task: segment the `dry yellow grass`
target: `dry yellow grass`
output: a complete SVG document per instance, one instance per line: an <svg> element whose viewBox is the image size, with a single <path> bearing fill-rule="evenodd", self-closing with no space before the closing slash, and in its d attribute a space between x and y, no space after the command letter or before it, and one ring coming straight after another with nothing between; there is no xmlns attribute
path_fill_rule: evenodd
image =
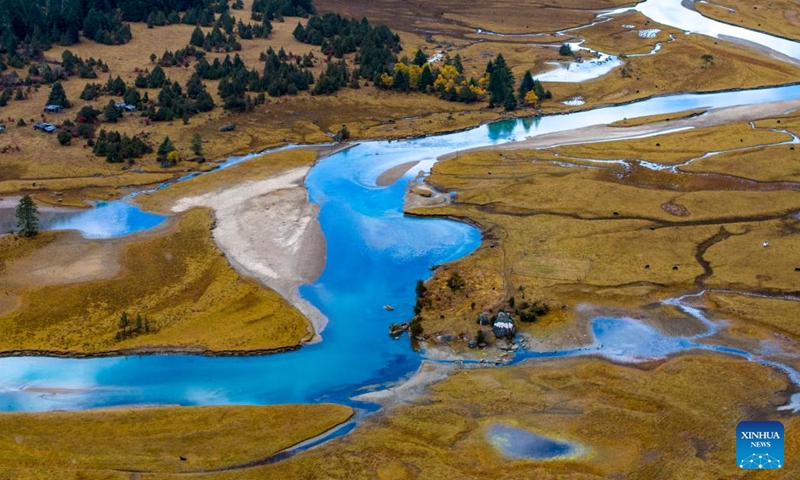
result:
<svg viewBox="0 0 800 480"><path fill-rule="evenodd" d="M545 301L555 308L542 322L524 327L533 332L562 327L573 319L572 308L583 302L625 307L637 307L695 287L695 283L755 291L795 291L797 284L796 266L800 266L800 246L793 237L796 222L791 215L800 207L797 195L790 185L763 185L734 176L659 172L643 168L625 169L615 164L602 165L585 160L572 162L571 155L581 158L625 159L632 151L646 160L673 164L716 150L786 140L788 135L739 123L642 139L562 147L551 150L477 151L438 162L429 180L442 190L457 192L451 205L411 210L415 214L465 217L483 226L484 242L474 254L441 268L429 283L430 301L423 310L425 332L437 341L440 333L470 340L475 334L477 313L509 306L506 300ZM770 170L775 181L791 179L794 171L779 156ZM452 293L445 283L454 271L467 281L463 292ZM704 254L700 247L718 234L722 225L733 235L711 246ZM708 277L698 255L710 263L714 273ZM776 246L764 249L761 242L770 241ZM697 168L702 171L705 160L697 161ZM727 155L739 162L735 153Z"/></svg>
<svg viewBox="0 0 800 480"><path fill-rule="evenodd" d="M487 110L484 103L469 105L446 102L429 95L388 92L365 86L359 90L344 90L332 96L312 97L306 94L269 100L249 115L232 115L219 108L191 119L189 125L176 122L143 125L138 114L128 115L117 124L103 126L130 135L143 133L155 147L168 134L184 159L194 155L189 151L191 137L197 132L204 140L204 155L211 159L260 150L281 144L325 142L345 122L355 139L408 137L461 129L500 118L500 110ZM385 23L400 32L406 55L421 47L430 55L438 51L461 55L468 75L481 76L488 60L501 52L518 76L526 70L541 71L545 62L557 59L556 49L530 45L526 37L499 37L475 36L473 23L478 19L486 19L485 28L507 31L546 31L589 22L597 10L625 3L601 0L591 4L561 1L556 5L521 6L510 2L466 9L448 3L400 6L392 2L347 2L320 3L320 11L335 10L360 17L366 15L376 23ZM630 58L633 76L623 79L617 71L597 80L574 85L548 84L556 99L543 104L544 112L560 112L574 108L559 104L559 100L581 94L588 101L586 107L678 91L713 90L790 82L798 77L800 70L739 47L698 36L681 36L654 57ZM120 166L107 164L80 144L60 148L54 136L10 126L0 139L0 146L20 147L20 152L0 155L0 194L34 190L38 201L82 206L85 199L108 199L122 195L124 186L157 182L181 172L209 167L183 162L173 169L163 170L152 155L136 161L136 173L120 171ZM83 57L101 58L110 66L110 74L132 82L138 69L153 68L148 55L185 47L192 27L180 25L150 29L135 23L133 42L115 47L86 42L68 48ZM249 65L258 66L257 56L271 46L302 54L315 48L295 41L291 34L296 19L289 19L284 23L276 22L272 39L244 41L241 55ZM650 48L654 40L633 38L621 31L621 18L585 30L586 36L603 48L636 51ZM49 89L42 86L25 101L13 101L3 109L3 116L38 120ZM86 103L77 99L86 81L75 78L63 83L68 95L78 107ZM168 77L183 82L193 73L193 68L166 68ZM717 66L702 69L701 54L714 54ZM425 42L424 35L430 29L436 30L440 47ZM218 132L219 126L237 122L237 131L225 134ZM46 53L49 59L58 60L65 47L56 47ZM45 118L58 121L72 117L76 109ZM563 37L535 37L537 42L559 42ZM109 98L103 97L89 104L101 109ZM216 82L207 82L209 91L216 96ZM247 16L248 1L239 16ZM53 190L64 193L60 197L52 195ZM632 21L643 23L635 14ZM152 99L158 91L148 91ZM212 58L223 54L209 53Z"/></svg>
<svg viewBox="0 0 800 480"><path fill-rule="evenodd" d="M498 369L481 369L462 372L433 387L431 392L413 405L401 407L373 419L346 437L281 463L244 471L210 476L215 479L261 479L284 478L313 479L342 478L510 479L687 478L706 479L751 477L735 465L735 425L742 419L782 420L786 429L786 459L793 458L800 452L800 444L793 438L800 427L795 417L774 411L786 398L787 379L775 369L730 357L694 355L641 366L622 366L595 359L570 359ZM499 423L579 443L587 452L578 458L556 461L530 461L505 458L486 438L488 427ZM779 476L766 474L769 478L794 478L799 468L790 461ZM759 378L759 388L752 388L752 378Z"/></svg>
<svg viewBox="0 0 800 480"><path fill-rule="evenodd" d="M699 35L679 35L674 42L666 44L656 55L625 58L630 76L623 77L619 68L601 78L581 83L544 85L552 91L555 101L581 95L587 101L581 108L590 108L598 105L624 102L660 94L679 92L700 92L783 84L795 82L800 75L800 68L769 58L757 50ZM547 113L566 110L567 107L557 102L548 102L543 105L543 110ZM706 67L701 57L706 54L714 56L714 66Z"/></svg>
<svg viewBox="0 0 800 480"><path fill-rule="evenodd" d="M737 176L762 182L778 182L783 181L800 182L800 147L793 150L789 145L759 148L744 152L727 153L714 156L681 168L684 171L698 173L713 173Z"/></svg>
<svg viewBox="0 0 800 480"><path fill-rule="evenodd" d="M498 118L496 112L476 112L475 107L444 101L422 94L397 94L366 87L359 90L345 90L331 96L313 97L305 93L292 97L268 98L266 104L247 115L232 115L218 107L214 111L191 118L188 126L179 121L143 124L139 114L126 114L120 122L100 127L131 135L142 134L154 148L168 135L184 159L195 156L190 151L191 136L198 133L203 139L204 156L211 159L221 159L228 155L248 153L287 143L317 143L330 141L330 134L346 122L354 138L394 138L461 129ZM154 184L187 171L209 169L211 165L182 162L176 167L165 170L157 164L154 154L137 160L133 171L127 171L96 156L77 139L68 147L59 146L55 136L33 131L30 125L18 128L14 122L0 138L0 148L7 146L18 147L20 151L0 155L0 193L37 192L37 201L81 206L86 198L109 199L124 193L121 187ZM181 25L148 29L142 24L133 24L133 42L123 46L106 46L87 41L67 48L83 58L102 58L109 66L109 76L120 76L130 84L135 79L137 70L152 69L148 56L182 48L188 43L192 27ZM43 119L58 122L72 118L79 107L88 104L102 110L110 98L105 96L89 103L78 98L87 80L74 78L62 84L75 107L60 114L40 115L50 87L41 87L23 101L12 101L3 110L4 117L23 118L30 122ZM273 35L267 40L243 41L242 57L249 66L259 66L258 55L270 46L304 54L318 48L295 41L291 33L297 23L291 19L285 23L276 23ZM169 78L185 83L194 69L164 68ZM59 60L64 47L55 47L46 53L49 59ZM235 132L220 134L219 127L232 122L238 124ZM207 87L218 102L216 82L207 82ZM156 98L158 91L145 89L151 98ZM60 203L52 191L62 192ZM211 59L225 54L210 53ZM94 81L106 82L105 76ZM322 69L320 62L314 71Z"/></svg>
<svg viewBox="0 0 800 480"><path fill-rule="evenodd" d="M692 110L660 115L655 115L631 118L632 119L625 119L609 124L609 126L616 127L630 127L653 123L677 120L688 118L700 115L706 112L706 109L698 109Z"/></svg>
<svg viewBox="0 0 800 480"><path fill-rule="evenodd" d="M365 16L373 23L382 24L401 30L420 33L431 32L438 41L443 37L462 37L475 32L477 28L502 33L548 33L567 28L591 23L597 11L633 3L625 0L594 0L590 1L562 0L546 4L538 3L523 3L506 0L466 5L456 0L437 0L426 2L406 2L399 0L384 0L369 2L354 0L320 0L314 3L320 12L334 12L357 18Z"/></svg>
<svg viewBox="0 0 800 480"><path fill-rule="evenodd" d="M794 269L800 267L800 246L796 240L800 222L795 218L786 218L781 220L743 223L727 227L733 236L713 246L706 252L705 257L711 264L714 272L706 284L715 287L730 288L735 290L752 288L757 290L790 291L797 291L800 284L800 273ZM764 246L765 241L769 246Z"/></svg>
<svg viewBox="0 0 800 480"><path fill-rule="evenodd" d="M350 407L331 404L313 405L240 406L210 407L165 407L128 410L116 409L75 412L33 413L0 413L0 477L19 479L54 478L129 478L127 471L156 472L161 475L173 472L186 472L226 467L264 459L279 451L324 432L346 421L354 413Z"/></svg>
<svg viewBox="0 0 800 480"><path fill-rule="evenodd" d="M607 20L590 27L578 30L571 33L587 40L585 46L605 53L619 55L642 54L650 52L657 43L665 43L670 39L670 35L678 35L683 33L679 30L653 22L639 12L631 12L611 17ZM639 30L660 29L655 37L644 39L639 36ZM628 28L631 24L635 28Z"/></svg>
<svg viewBox="0 0 800 480"><path fill-rule="evenodd" d="M47 268L53 267L54 258L44 250L23 256L24 252L14 253L14 262L8 261L0 286L6 294L21 297L19 308L0 317L0 324L4 333L0 342L0 351L36 350L67 354L91 354L132 349L146 351L177 350L245 353L249 351L291 348L310 336L308 321L299 312L276 293L238 275L229 264L210 238L211 216L205 210L193 210L174 219L171 225L151 233L118 240L105 241L108 251L97 253L99 261L85 264L82 260L87 251L84 244L96 243L73 235L64 236L63 241L77 243L74 247L63 249L55 261L72 277L68 284L53 284L47 280ZM116 337L121 312L130 314L132 326L137 314L146 316L152 331L118 341ZM120 274L105 279L106 269L115 262L120 265ZM45 279L37 279L35 274L44 268ZM13 269L29 272L18 275L9 274Z"/></svg>
<svg viewBox="0 0 800 480"><path fill-rule="evenodd" d="M695 129L647 138L566 146L555 150L560 154L572 157L604 159L617 159L636 158L664 164L678 164L691 159L699 157L710 151L721 151L781 142L791 140L790 135L761 128L753 130L748 123L737 123L720 126Z"/></svg>
<svg viewBox="0 0 800 480"><path fill-rule="evenodd" d="M787 0L770 0L755 2L743 0L715 0L711 2L697 2L693 5L695 9L706 16L726 23L793 39L800 39L800 9L795 1Z"/></svg>

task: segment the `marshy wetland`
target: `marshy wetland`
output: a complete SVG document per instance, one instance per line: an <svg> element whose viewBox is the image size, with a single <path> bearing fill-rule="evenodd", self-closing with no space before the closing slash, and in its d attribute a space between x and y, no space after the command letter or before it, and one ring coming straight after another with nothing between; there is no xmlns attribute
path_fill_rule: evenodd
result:
<svg viewBox="0 0 800 480"><path fill-rule="evenodd" d="M291 148L232 160L228 166L61 218L47 230L32 240L0 236L0 323L5 334L0 343L0 408L8 411L89 410L79 413L4 413L0 473L11 478L177 478L181 472L216 478L688 478L744 477L734 465L734 424L743 419L778 419L785 424L787 458L795 456L800 363L796 319L800 274L798 149L800 85L703 94L677 94L600 108L603 76L560 92L587 98L586 111L506 120L459 132L411 139L363 141L344 149ZM513 311L544 304L532 322L517 321L517 341L507 343L476 322L481 312ZM730 51L743 48L691 33L680 41L714 48L720 70L761 55L748 49L726 65ZM420 297L419 332L388 337L389 324L407 320ZM147 313L148 329L119 332L119 313ZM466 15L451 22L458 36L470 37L472 19ZM83 438L52 440L52 428L83 432ZM236 449L225 448L238 428L251 431ZM765 59L786 77L795 67L781 59ZM738 87L762 86L754 69ZM480 329L490 339L484 349L471 344ZM615 97L621 101L644 97L644 90ZM643 18L625 12L622 27ZM791 478L797 467L787 463L781 478ZM358 426L335 429L351 420L355 408ZM137 409L92 409L137 406L174 406ZM425 280L425 292L413 291L417 279ZM301 441L321 435L308 451ZM670 42L650 58L670 54ZM502 25L485 23L483 29L502 32ZM647 16L650 0L636 9ZM608 33L597 33L597 49ZM454 289L454 273L464 282Z"/></svg>

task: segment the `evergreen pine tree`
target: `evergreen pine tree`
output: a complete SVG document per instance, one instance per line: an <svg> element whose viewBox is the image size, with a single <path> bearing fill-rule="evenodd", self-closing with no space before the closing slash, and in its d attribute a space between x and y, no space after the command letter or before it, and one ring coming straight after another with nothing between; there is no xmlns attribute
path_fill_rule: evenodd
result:
<svg viewBox="0 0 800 480"><path fill-rule="evenodd" d="M66 96L66 94L61 83L57 81L52 85L50 93L48 97L47 104L50 105L58 105L68 109L71 106Z"/></svg>
<svg viewBox="0 0 800 480"><path fill-rule="evenodd" d="M434 78L430 68L428 64L425 64L422 69L422 71L418 79L417 88L422 92L427 92L427 89L434 84Z"/></svg>
<svg viewBox="0 0 800 480"><path fill-rule="evenodd" d="M415 65L422 67L428 63L428 57L422 50L418 49L416 52L412 63Z"/></svg>
<svg viewBox="0 0 800 480"><path fill-rule="evenodd" d="M460 74L463 73L463 67L462 60L459 54L456 54L453 60L452 64L453 66Z"/></svg>
<svg viewBox="0 0 800 480"><path fill-rule="evenodd" d="M518 103L516 98L511 90L506 93L503 105L505 111L512 111L517 109Z"/></svg>
<svg viewBox="0 0 800 480"><path fill-rule="evenodd" d="M17 224L20 234L27 237L31 237L37 234L39 229L38 220L38 208L29 195L24 195L20 200L16 209Z"/></svg>
<svg viewBox="0 0 800 480"><path fill-rule="evenodd" d="M173 144L167 135L157 151L157 155L166 157L169 153L176 150Z"/></svg>
<svg viewBox="0 0 800 480"><path fill-rule="evenodd" d="M203 149L202 140L199 134L195 133L192 138L191 143L191 148L192 152L196 155L202 155Z"/></svg>
<svg viewBox="0 0 800 480"><path fill-rule="evenodd" d="M196 27L191 35L190 44L198 47L202 47L205 41L205 37L202 31L199 27Z"/></svg>
<svg viewBox="0 0 800 480"><path fill-rule="evenodd" d="M523 75L523 79L520 85L519 94L519 99L524 99L526 94L535 88L535 82L529 70Z"/></svg>
<svg viewBox="0 0 800 480"><path fill-rule="evenodd" d="M120 111L116 107L114 100L109 100L109 101L104 110L104 118L106 122L115 123L117 122L121 115Z"/></svg>
<svg viewBox="0 0 800 480"><path fill-rule="evenodd" d="M127 312L123 312L120 317L118 325L120 330L125 331L126 331L129 325L129 320Z"/></svg>

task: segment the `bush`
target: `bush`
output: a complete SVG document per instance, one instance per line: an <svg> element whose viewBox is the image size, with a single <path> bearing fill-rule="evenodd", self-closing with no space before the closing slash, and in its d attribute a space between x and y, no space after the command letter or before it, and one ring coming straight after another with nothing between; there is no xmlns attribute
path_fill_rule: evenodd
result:
<svg viewBox="0 0 800 480"><path fill-rule="evenodd" d="M57 137L58 141L60 145L65 146L70 145L73 135L68 131L63 129L58 132Z"/></svg>
<svg viewBox="0 0 800 480"><path fill-rule="evenodd" d="M410 323L409 330L411 337L418 337L422 335L424 331L419 318L414 318Z"/></svg>
<svg viewBox="0 0 800 480"><path fill-rule="evenodd" d="M465 288L466 284L462 277L457 273L453 273L447 281L447 285L450 290L454 292L461 290Z"/></svg>

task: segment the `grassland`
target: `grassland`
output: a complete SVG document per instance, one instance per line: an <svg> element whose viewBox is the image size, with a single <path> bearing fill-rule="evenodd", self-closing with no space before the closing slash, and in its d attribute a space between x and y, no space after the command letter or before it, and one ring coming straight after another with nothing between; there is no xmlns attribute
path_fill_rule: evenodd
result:
<svg viewBox="0 0 800 480"><path fill-rule="evenodd" d="M683 35L680 30L655 23L642 14L636 11L610 17L594 25L574 31L570 33L586 39L585 46L605 53L619 55L645 54L651 52L657 43L665 44L671 41L671 36ZM640 30L658 29L653 37L645 39L639 36Z"/></svg>
<svg viewBox="0 0 800 480"><path fill-rule="evenodd" d="M357 18L365 16L372 21L421 35L432 32L435 38L459 38L474 35L477 29L506 34L532 34L556 31L593 22L595 12L635 3L625 0L593 0L589 1L565 0L546 4L538 3L524 3L502 0L466 6L456 0L435 0L423 3L407 2L399 0L381 0L367 3L354 0L320 0L315 3L320 12L334 12Z"/></svg>
<svg viewBox="0 0 800 480"><path fill-rule="evenodd" d="M775 0L761 1L757 3L740 0L715 0L711 2L698 2L693 4L694 8L705 16L727 23L792 39L800 39L800 9L795 1L783 0Z"/></svg>
<svg viewBox="0 0 800 480"><path fill-rule="evenodd" d="M681 35L671 42L664 44L663 48L655 55L626 58L624 66L598 79L576 84L560 84L550 87L557 99L565 99L580 95L586 100L585 108L604 104L621 103L651 96L679 92L700 92L792 83L796 81L799 72L797 67L765 56L761 52L734 44L699 35ZM560 110L564 107L556 103L542 105L545 112ZM703 55L712 55L714 64L706 64ZM658 28L652 24L647 27Z"/></svg>
<svg viewBox="0 0 800 480"><path fill-rule="evenodd" d="M72 479L100 478L115 479L141 478L139 472L157 472L151 478L173 473L217 469L262 460L290 446L320 434L346 421L354 412L348 407L330 404L298 405L214 407L165 407L128 410L114 409L77 412L31 413L0 413L0 477L23 480L49 478Z"/></svg>
<svg viewBox="0 0 800 480"><path fill-rule="evenodd" d="M788 156L771 159L775 163L751 180L743 169L753 170L733 150L751 147L758 153L759 145L787 141L791 136L764 128L780 124L792 130L797 115L762 121L755 130L747 124L733 124L689 130L655 137L533 150L477 151L436 163L429 181L441 190L457 192L451 205L412 209L413 214L467 218L483 227L483 244L473 255L441 268L429 283L430 298L422 312L424 329L434 341L442 335L455 336L457 349L477 334L476 314L508 307L511 296L518 302L547 301L552 312L534 324L523 324L524 330L540 336L569 326L582 302L632 309L702 285L771 294L796 291L796 268L800 263L800 247L795 240L797 199L794 168ZM714 150L730 152L694 161L690 173L652 170L638 166L632 156L652 162L677 165ZM445 283L454 272L466 280L466 288L453 293ZM591 159L628 161L628 167L615 163L597 163ZM795 153L787 145L762 148L786 150L786 155Z"/></svg>
<svg viewBox="0 0 800 480"><path fill-rule="evenodd" d="M678 120L692 117L700 115L706 112L706 109L695 109L697 110L692 110L659 115L654 115L621 120L610 124L608 126L617 127L630 127L643 125L653 123Z"/></svg>
<svg viewBox="0 0 800 480"><path fill-rule="evenodd" d="M236 273L213 242L210 231L213 221L205 210L192 210L152 233L121 240L90 241L73 234L45 234L33 244L10 236L0 237L10 248L3 250L3 271L0 282L5 298L6 307L0 320L4 334L0 343L0 352L44 351L54 354L77 355L129 351L173 351L242 353L292 348L311 336L308 321L279 295ZM138 314L148 321L149 330L117 338L122 312L129 314L132 330Z"/></svg>
<svg viewBox="0 0 800 480"><path fill-rule="evenodd" d="M786 399L787 380L774 369L733 358L705 355L685 356L644 365L622 366L595 359L565 359L504 368L463 371L432 387L429 394L410 405L376 417L346 437L283 462L246 471L217 475L210 478L295 478L302 479L363 478L402 479L501 478L582 479L617 478L643 479L662 478L751 478L747 472L736 468L734 427L740 419L780 419L786 427L786 459L796 457L800 444L792 438L799 427L796 417L774 411ZM505 424L580 444L586 453L576 458L556 461L535 461L507 459L487 440L486 431L493 424ZM766 478L793 478L799 467L788 462L780 473L758 472ZM752 388L752 378L759 378L759 388Z"/></svg>
<svg viewBox="0 0 800 480"><path fill-rule="evenodd" d="M679 164L701 156L710 151L723 151L781 142L791 140L790 134L770 130L765 128L755 130L747 123L736 123L717 127L694 129L669 135L638 139L586 144L562 147L558 150L558 154L568 157L603 159L623 159L633 157L668 165Z"/></svg>
<svg viewBox="0 0 800 480"><path fill-rule="evenodd" d="M626 2L599 1L589 4L566 1L551 5L519 5L508 1L467 9L448 2L421 5L392 2L322 2L318 7L322 12L335 10L346 15L367 16L375 23L385 23L400 33L406 55L421 47L428 54L461 55L467 75L481 77L488 61L501 52L517 76L550 68L544 63L560 60L554 45L566 40L588 39L588 45L610 52L632 53L649 51L657 41L665 42L672 29L653 24L634 12L591 27L570 32L573 37L548 35L555 30L589 23L597 10L619 6ZM487 109L484 102L470 105L442 101L430 95L381 91L364 82L360 90L347 89L330 96L301 95L268 99L266 103L247 115L233 115L219 108L191 118L187 126L178 121L144 124L138 114L127 114L119 123L100 126L147 139L155 147L168 135L184 159L191 158L190 141L194 134L202 135L205 158L217 159L288 143L314 143L330 141L330 134L346 123L354 139L397 138L463 129L502 117L499 109ZM130 171L93 156L80 140L65 148L58 145L55 136L33 131L29 122L43 119L58 122L74 117L75 108L60 114L44 115L40 113L50 88L43 85L22 101L12 101L1 111L8 129L0 137L0 148L10 146L16 151L0 155L0 194L32 193L38 202L84 207L85 200L117 198L130 187L156 184L186 171L212 168L207 164L181 162L175 167L163 170L152 155L138 160ZM680 35L653 57L627 57L626 77L617 70L597 80L576 84L547 84L555 99L541 104L544 113L564 112L574 108L559 103L578 94L586 98L586 107L628 101L656 94L741 88L794 82L800 75L800 69L760 55L757 51L695 35ZM134 39L124 46L106 46L87 41L67 48L79 56L104 59L110 74L132 83L139 71L154 68L148 56L185 47L193 29L185 24L148 29L142 24L132 24ZM259 54L271 46L303 55L317 48L297 42L291 34L296 19L289 19L284 23L276 22L270 40L243 40L240 55L248 66L259 66ZM69 99L78 107L88 103L101 110L110 98L104 96L90 103L77 99L86 81L74 78L63 83ZM516 33L545 34L537 37L507 37L476 35L476 28ZM169 78L184 83L194 70L190 68L165 68ZM662 28L656 39L641 39L626 24L644 28ZM58 62L65 47L56 46L45 54L49 62ZM219 126L236 122L236 132L219 133ZM215 82L207 82L208 90L220 105ZM710 67L701 60L702 55L712 55L716 61ZM17 118L27 119L29 126L16 127ZM317 73L325 67L320 59L312 69ZM427 33L434 33L435 44L424 41ZM208 52L210 60L225 54ZM145 90L154 99L159 91ZM533 114L530 108L516 114ZM250 9L248 0L242 15Z"/></svg>

